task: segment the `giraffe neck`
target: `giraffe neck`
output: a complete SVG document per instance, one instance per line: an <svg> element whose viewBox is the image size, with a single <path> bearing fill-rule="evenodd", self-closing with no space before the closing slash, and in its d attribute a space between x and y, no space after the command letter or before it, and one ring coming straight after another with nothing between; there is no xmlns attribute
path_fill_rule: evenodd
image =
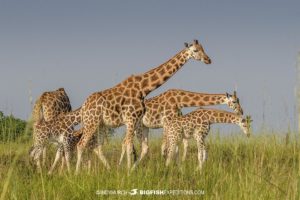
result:
<svg viewBox="0 0 300 200"><path fill-rule="evenodd" d="M241 116L234 113L229 112L220 110L216 110L210 109L209 110L205 112L207 113L210 124L219 123L224 123L235 124L239 125L240 120Z"/></svg>
<svg viewBox="0 0 300 200"><path fill-rule="evenodd" d="M199 93L181 90L170 90L170 93L172 93L168 96L173 96L178 108L188 107L203 106L217 105L221 104L225 104L227 103L227 99L226 94L213 94Z"/></svg>
<svg viewBox="0 0 300 200"><path fill-rule="evenodd" d="M150 92L154 90L160 86L164 83L178 71L191 57L190 53L189 53L186 48L178 53L169 60L161 65L141 75L138 75L136 78L140 79L141 81L140 89L143 97L147 96Z"/></svg>

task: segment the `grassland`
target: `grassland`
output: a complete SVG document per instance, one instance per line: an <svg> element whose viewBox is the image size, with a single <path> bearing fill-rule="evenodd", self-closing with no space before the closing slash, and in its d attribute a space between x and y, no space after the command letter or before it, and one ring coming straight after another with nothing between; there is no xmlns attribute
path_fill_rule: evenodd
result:
<svg viewBox="0 0 300 200"><path fill-rule="evenodd" d="M195 171L197 163L197 150L195 144L191 144L186 162L178 166L174 164L169 170L165 169L163 160L160 155L160 139L150 139L150 153L145 160L134 172L128 175L125 161L121 167L116 166L120 155L120 140L112 138L104 149L112 168L109 173L93 155L92 171L88 173L84 168L81 174L77 176L65 173L48 176L46 172L49 167L54 156L54 152L48 154L49 158L43 174L37 174L34 167L28 159L28 150L31 144L30 139L20 139L19 141L0 143L0 187L1 199L123 199L231 199L300 199L300 145L296 135L261 134L257 134L248 139L241 134L234 134L225 137L221 137L211 132L207 141L209 148L209 157L202 172ZM105 195L95 194L104 190L129 192L133 189L154 190L186 190L205 191L200 195L137 195L133 196L127 195ZM73 172L76 157L72 161Z"/></svg>

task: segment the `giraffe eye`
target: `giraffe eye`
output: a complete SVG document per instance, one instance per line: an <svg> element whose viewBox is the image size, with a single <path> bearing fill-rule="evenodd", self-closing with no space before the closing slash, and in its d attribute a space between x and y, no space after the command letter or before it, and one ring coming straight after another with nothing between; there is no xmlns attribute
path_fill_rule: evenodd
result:
<svg viewBox="0 0 300 200"><path fill-rule="evenodd" d="M200 51L196 49L192 51L197 52Z"/></svg>

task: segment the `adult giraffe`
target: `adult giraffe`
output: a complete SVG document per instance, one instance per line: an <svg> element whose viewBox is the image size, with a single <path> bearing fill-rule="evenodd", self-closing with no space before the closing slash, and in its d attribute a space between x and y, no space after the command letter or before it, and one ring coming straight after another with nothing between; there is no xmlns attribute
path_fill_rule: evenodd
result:
<svg viewBox="0 0 300 200"><path fill-rule="evenodd" d="M64 88L59 88L58 90L45 92L36 100L32 113L32 117L33 129L35 129L36 125L41 121L50 121L52 120L60 114L70 112L72 109L70 101L68 96ZM46 145L43 149L42 160L42 164L44 167L46 160ZM35 135L35 130L33 133L33 139L35 140L36 137L40 137Z"/></svg>
<svg viewBox="0 0 300 200"><path fill-rule="evenodd" d="M185 44L185 48L174 56L169 60L161 65L145 73L138 75L133 75L112 88L99 92L94 93L88 97L82 106L81 112L82 116L82 136L77 146L77 156L76 173L79 172L82 154L84 149L98 127L103 127L107 126L114 127L118 127L122 125L126 125L126 134L121 148L126 148L127 158L127 166L129 170L131 167L131 156L133 148L133 142L134 132L137 126L141 121L143 114L145 110L144 99L149 93L157 88L167 81L172 76L191 58L204 62L206 64L210 64L211 60L206 54L201 44L196 39L191 45Z"/></svg>

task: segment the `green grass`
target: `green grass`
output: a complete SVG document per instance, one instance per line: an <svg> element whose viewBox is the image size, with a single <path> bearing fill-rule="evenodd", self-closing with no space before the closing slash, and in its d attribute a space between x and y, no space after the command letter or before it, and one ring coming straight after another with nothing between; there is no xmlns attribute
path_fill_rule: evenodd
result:
<svg viewBox="0 0 300 200"><path fill-rule="evenodd" d="M119 168L117 165L120 154L121 140L112 138L109 144L105 145L105 153L112 167L110 172L106 171L97 158L93 156L92 170L89 175L85 169L77 176L65 173L58 175L58 169L54 175L48 177L47 172L54 157L54 151L48 154L47 166L45 167L42 175L38 174L28 158L28 150L32 141L0 143L0 187L1 199L109 199L184 199L293 199L300 199L300 145L295 136L283 137L285 136L261 134L248 139L241 134L234 134L230 136L219 137L212 133L207 141L208 147L208 159L202 172L196 172L197 160L196 145L191 142L186 162L179 165L174 164L167 170L164 166L164 161L160 155L160 139L150 139L150 153L137 169L128 176L126 168L126 160ZM142 196L116 195L105 196L95 194L99 190L122 190L129 191L133 189L156 190L203 190L205 194L196 196L178 195L165 195L161 196L155 195ZM72 166L73 172L76 159L74 155Z"/></svg>

